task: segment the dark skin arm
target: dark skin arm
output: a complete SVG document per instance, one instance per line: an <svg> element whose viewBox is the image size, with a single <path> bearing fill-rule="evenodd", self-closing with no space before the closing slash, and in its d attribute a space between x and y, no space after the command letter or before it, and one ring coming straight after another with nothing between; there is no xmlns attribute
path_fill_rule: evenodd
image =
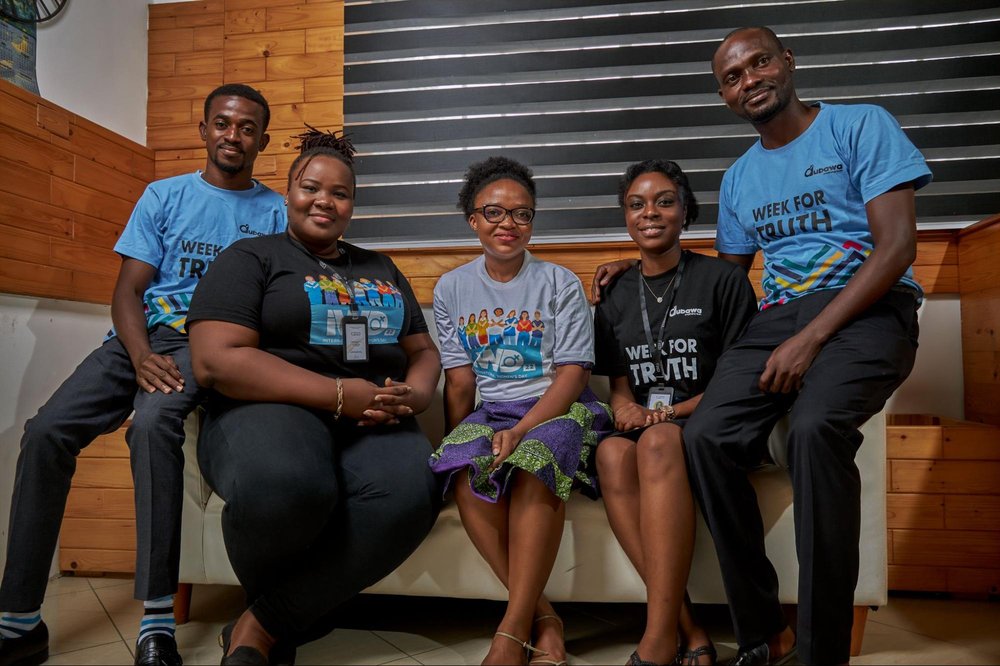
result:
<svg viewBox="0 0 1000 666"><path fill-rule="evenodd" d="M861 314L887 293L913 262L916 255L916 231L913 183L904 183L871 200L866 206L867 217L872 234L874 248L871 254L832 301L808 324L798 333L779 345L770 356L759 381L761 391L776 393L788 393L800 389L805 374L821 348L834 334Z"/></svg>
<svg viewBox="0 0 1000 666"><path fill-rule="evenodd" d="M450 432L466 417L473 412L475 407L476 379L471 365L465 365L445 370L444 403L446 432Z"/></svg>
<svg viewBox="0 0 1000 666"><path fill-rule="evenodd" d="M625 376L609 378L611 393L610 404L613 411L616 430L624 431L669 421L665 413L661 411L648 409L637 403ZM703 393L674 405L675 418L684 418L690 416L700 401Z"/></svg>
<svg viewBox="0 0 1000 666"><path fill-rule="evenodd" d="M234 323L203 319L191 324L189 330L194 371L199 384L240 400L287 403L334 412L337 408L337 380L295 365L258 348L259 338L257 331ZM401 404L383 405L378 396L402 397L412 390L407 383L381 387L364 379L348 378L342 380L343 390L342 415L359 420L368 419L374 422L388 422L406 413Z"/></svg>
<svg viewBox="0 0 1000 666"><path fill-rule="evenodd" d="M603 264L598 267L591 283L590 298L591 303L596 305L601 299L601 289L614 281L620 275L638 263L638 259L622 259L616 261Z"/></svg>
<svg viewBox="0 0 1000 666"><path fill-rule="evenodd" d="M569 364L556 367L554 380L535 404L513 428L495 433L492 444L492 448L495 458L487 471L495 470L514 450L528 431L543 422L566 413L582 392L590 377L590 371L578 365Z"/></svg>
<svg viewBox="0 0 1000 666"><path fill-rule="evenodd" d="M183 391L184 380L174 360L169 356L156 354L151 350L143 301L144 294L157 271L156 267L133 258L123 257L122 265L116 282L112 298L112 318L117 336L125 348L135 370L137 383L143 391L152 393L158 390L166 394Z"/></svg>

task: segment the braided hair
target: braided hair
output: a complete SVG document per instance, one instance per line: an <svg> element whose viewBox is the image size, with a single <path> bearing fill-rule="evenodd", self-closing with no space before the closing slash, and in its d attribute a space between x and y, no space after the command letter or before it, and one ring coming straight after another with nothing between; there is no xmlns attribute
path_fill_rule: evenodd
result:
<svg viewBox="0 0 1000 666"><path fill-rule="evenodd" d="M482 161L470 165L465 173L464 182L459 194L457 207L468 216L473 213L475 197L488 185L499 180L507 179L515 181L525 188L534 202L536 195L536 189L531 170L517 161L510 158L499 156L492 156Z"/></svg>
<svg viewBox="0 0 1000 666"><path fill-rule="evenodd" d="M297 148L300 152L289 169L288 184L289 189L293 181L300 179L305 169L314 157L321 155L331 157L345 164L349 169L352 175L353 189L356 190L356 175L354 167L354 157L356 150L348 137L342 133L338 136L336 131L323 131L306 124L307 130L290 138L300 140Z"/></svg>

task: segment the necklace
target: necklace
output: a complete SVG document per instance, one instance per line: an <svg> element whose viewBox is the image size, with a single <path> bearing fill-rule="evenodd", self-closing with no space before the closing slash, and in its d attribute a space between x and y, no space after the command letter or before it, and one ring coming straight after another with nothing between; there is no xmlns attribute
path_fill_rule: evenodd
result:
<svg viewBox="0 0 1000 666"><path fill-rule="evenodd" d="M677 276L676 271L668 283L661 295L657 296L646 280L645 276L640 273L640 276L646 288L656 301L658 303L662 303L663 299L670 289Z"/></svg>

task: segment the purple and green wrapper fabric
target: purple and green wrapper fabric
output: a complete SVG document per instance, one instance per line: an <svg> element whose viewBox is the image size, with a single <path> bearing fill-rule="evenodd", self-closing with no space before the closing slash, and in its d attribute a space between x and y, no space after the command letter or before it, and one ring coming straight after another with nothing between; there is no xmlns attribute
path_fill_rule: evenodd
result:
<svg viewBox="0 0 1000 666"><path fill-rule="evenodd" d="M468 469L472 491L482 499L495 503L506 490L516 468L534 474L561 500L566 501L576 481L587 495L595 497L599 494L593 459L597 444L614 430L610 408L587 387L565 414L542 423L528 432L509 457L493 473L486 473L493 460L492 439L496 432L512 428L537 402L538 398L504 402L484 402L449 434L431 456L429 463L435 473L447 476L445 491L450 487L457 472Z"/></svg>

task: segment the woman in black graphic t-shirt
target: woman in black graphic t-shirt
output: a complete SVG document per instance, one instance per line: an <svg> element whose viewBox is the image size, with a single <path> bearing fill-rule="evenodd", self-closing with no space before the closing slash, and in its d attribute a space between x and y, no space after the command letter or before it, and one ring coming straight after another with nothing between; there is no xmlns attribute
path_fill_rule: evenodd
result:
<svg viewBox="0 0 1000 666"><path fill-rule="evenodd" d="M647 628L629 663L672 664L681 642L683 664L715 663L715 650L705 631L695 623L683 598L694 543L694 507L686 473L681 437L684 420L693 412L723 350L734 341L755 310L754 295L745 271L719 259L681 251L680 234L697 215L698 208L685 175L673 161L652 160L630 166L620 182L619 201L624 208L627 230L639 249L641 260L606 288L595 314L596 363L593 373L608 375L617 433L599 443L597 454L598 477L609 520L622 547L648 585Z"/></svg>
<svg viewBox="0 0 1000 666"><path fill-rule="evenodd" d="M193 362L198 382L214 390L199 442L199 463L208 482L226 502L222 523L228 555L252 605L223 632L225 663L289 663L289 650L330 630L329 615L340 604L395 569L417 546L434 524L438 492L426 460L431 448L412 416L428 407L440 375L440 359L407 281L387 257L341 241L353 213L355 180L349 144L327 133L303 134L303 151L288 174L288 233L251 239L233 245L219 256L196 290L188 318Z"/></svg>

